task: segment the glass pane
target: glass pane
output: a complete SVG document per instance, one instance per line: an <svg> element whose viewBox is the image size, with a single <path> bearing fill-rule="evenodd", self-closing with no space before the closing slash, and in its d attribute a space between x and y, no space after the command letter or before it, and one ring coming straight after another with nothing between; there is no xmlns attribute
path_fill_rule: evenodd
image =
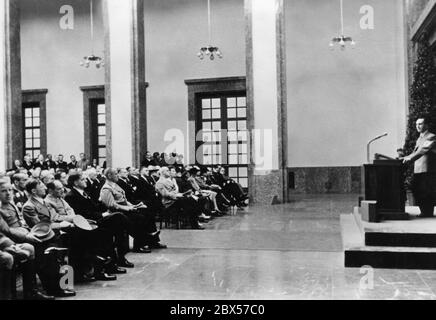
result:
<svg viewBox="0 0 436 320"><path fill-rule="evenodd" d="M228 145L229 147L229 152L227 153L232 154L236 154L238 153L237 144L232 143Z"/></svg>
<svg viewBox="0 0 436 320"><path fill-rule="evenodd" d="M104 114L100 114L99 116L98 114L98 124L105 124L106 122L106 116Z"/></svg>
<svg viewBox="0 0 436 320"><path fill-rule="evenodd" d="M102 146L104 145L105 147L106 143L106 136L99 136L98 139L98 145Z"/></svg>
<svg viewBox="0 0 436 320"><path fill-rule="evenodd" d="M202 154L205 155L211 155L212 153L212 145L207 143L202 145Z"/></svg>
<svg viewBox="0 0 436 320"><path fill-rule="evenodd" d="M212 112L212 118L217 119L217 118L221 118L221 110L219 109L213 109Z"/></svg>
<svg viewBox="0 0 436 320"><path fill-rule="evenodd" d="M203 135L202 141L205 142L210 142L212 139L212 133L210 132L204 132L203 130L202 137Z"/></svg>
<svg viewBox="0 0 436 320"><path fill-rule="evenodd" d="M247 141L247 131L239 131L238 133L238 137L239 141Z"/></svg>
<svg viewBox="0 0 436 320"><path fill-rule="evenodd" d="M214 144L212 150L213 150L213 154L218 155L220 155L222 150L221 151L222 147L221 144Z"/></svg>
<svg viewBox="0 0 436 320"><path fill-rule="evenodd" d="M40 127L40 119L38 116L37 118L33 118L33 126L36 127Z"/></svg>
<svg viewBox="0 0 436 320"><path fill-rule="evenodd" d="M33 150L32 154L32 158L35 159L36 159L41 152L41 150L39 149L35 149L37 150Z"/></svg>
<svg viewBox="0 0 436 320"><path fill-rule="evenodd" d="M238 130L246 130L246 121L244 120L242 121L238 121Z"/></svg>
<svg viewBox="0 0 436 320"><path fill-rule="evenodd" d="M236 124L238 123L235 121L229 121L228 124L228 130L237 130Z"/></svg>
<svg viewBox="0 0 436 320"><path fill-rule="evenodd" d="M238 140L238 136L236 131L228 131L228 141L236 141Z"/></svg>
<svg viewBox="0 0 436 320"><path fill-rule="evenodd" d="M106 135L106 130L105 126L99 126L98 129L98 134L99 136L103 136Z"/></svg>
<svg viewBox="0 0 436 320"><path fill-rule="evenodd" d="M32 140L33 139L26 139L25 147L27 148L31 148L33 147Z"/></svg>
<svg viewBox="0 0 436 320"><path fill-rule="evenodd" d="M32 127L32 118L26 118L25 121L25 127Z"/></svg>
<svg viewBox="0 0 436 320"><path fill-rule="evenodd" d="M24 110L25 116L27 118L31 118L32 116L32 109L30 108L25 108L25 112Z"/></svg>
<svg viewBox="0 0 436 320"><path fill-rule="evenodd" d="M99 157L106 157L106 148L99 148Z"/></svg>
<svg viewBox="0 0 436 320"><path fill-rule="evenodd" d="M239 168L239 176L242 177L248 177L248 169L246 168Z"/></svg>
<svg viewBox="0 0 436 320"><path fill-rule="evenodd" d="M33 108L33 117L40 117L40 109L38 108Z"/></svg>
<svg viewBox="0 0 436 320"><path fill-rule="evenodd" d="M212 164L212 156L208 155L205 156L204 155L202 159L199 159L199 163L204 165L208 165Z"/></svg>
<svg viewBox="0 0 436 320"><path fill-rule="evenodd" d="M238 97L237 100L237 105L240 106L246 106L246 98L244 97Z"/></svg>
<svg viewBox="0 0 436 320"><path fill-rule="evenodd" d="M26 129L25 132L25 138L32 138L32 130L30 129Z"/></svg>
<svg viewBox="0 0 436 320"><path fill-rule="evenodd" d="M229 108L236 107L236 98L227 98L227 107Z"/></svg>
<svg viewBox="0 0 436 320"><path fill-rule="evenodd" d="M241 143L243 144L239 144L239 153L246 154L247 154L248 150L247 145L246 143Z"/></svg>
<svg viewBox="0 0 436 320"><path fill-rule="evenodd" d="M239 157L239 163L242 164L248 164L248 156L246 155L242 155L240 156Z"/></svg>
<svg viewBox="0 0 436 320"><path fill-rule="evenodd" d="M237 172L237 168L233 167L230 167L229 170L229 177L234 178L238 176Z"/></svg>
<svg viewBox="0 0 436 320"><path fill-rule="evenodd" d="M40 148L40 139L34 139L33 142L33 147L36 148Z"/></svg>
<svg viewBox="0 0 436 320"><path fill-rule="evenodd" d="M228 109L228 118L236 118L236 108L230 108L232 109Z"/></svg>
<svg viewBox="0 0 436 320"><path fill-rule="evenodd" d="M210 119L211 117L211 110L203 110L202 113L202 118L205 119Z"/></svg>
<svg viewBox="0 0 436 320"><path fill-rule="evenodd" d="M105 104L99 104L98 107L98 114L104 114L105 112Z"/></svg>
<svg viewBox="0 0 436 320"><path fill-rule="evenodd" d="M207 130L211 131L212 127L212 126L211 122L203 122L202 125L203 130Z"/></svg>
<svg viewBox="0 0 436 320"><path fill-rule="evenodd" d="M211 133L212 135L212 141L218 142L221 141L221 131L215 131Z"/></svg>
<svg viewBox="0 0 436 320"><path fill-rule="evenodd" d="M40 136L40 129L33 129L33 137L35 138L39 138Z"/></svg>
<svg viewBox="0 0 436 320"><path fill-rule="evenodd" d="M213 163L216 164L220 164L222 163L222 159L221 155L217 155L213 156Z"/></svg>
<svg viewBox="0 0 436 320"><path fill-rule="evenodd" d="M213 122L212 123L212 130L220 130L221 128L221 122L219 121L215 121Z"/></svg>
<svg viewBox="0 0 436 320"><path fill-rule="evenodd" d="M203 109L207 109L211 107L210 100L211 99L202 99L202 107Z"/></svg>
<svg viewBox="0 0 436 320"><path fill-rule="evenodd" d="M238 108L238 117L241 118L246 118L247 116L246 112L246 108Z"/></svg>
<svg viewBox="0 0 436 320"><path fill-rule="evenodd" d="M241 178L240 177L239 182L243 188L248 188L248 178Z"/></svg>
<svg viewBox="0 0 436 320"><path fill-rule="evenodd" d="M238 157L235 155L229 155L229 164L238 164Z"/></svg>
<svg viewBox="0 0 436 320"><path fill-rule="evenodd" d="M220 108L221 106L221 102L219 98L214 98L216 99L212 99L212 108Z"/></svg>

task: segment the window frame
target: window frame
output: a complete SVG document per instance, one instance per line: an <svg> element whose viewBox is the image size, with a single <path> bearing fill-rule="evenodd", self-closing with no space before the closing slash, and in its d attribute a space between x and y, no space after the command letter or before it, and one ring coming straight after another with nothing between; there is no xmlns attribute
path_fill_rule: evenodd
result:
<svg viewBox="0 0 436 320"><path fill-rule="evenodd" d="M28 148L26 148L26 134L25 136L26 129L30 129L26 125L26 117L25 110L31 106L35 108L36 105L39 109L39 118L40 122L39 126L40 134L40 148L31 148L31 150L40 150L39 153L45 155L47 154L47 135L46 102L46 97L49 89L32 89L30 90L22 90L22 101L21 105L22 111L22 130L23 142L22 146L23 154L27 153Z"/></svg>

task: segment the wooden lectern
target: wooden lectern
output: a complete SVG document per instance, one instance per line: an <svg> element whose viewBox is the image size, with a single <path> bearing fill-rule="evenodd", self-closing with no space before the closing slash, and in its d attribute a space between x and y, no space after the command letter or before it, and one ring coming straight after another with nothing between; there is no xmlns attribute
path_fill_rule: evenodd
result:
<svg viewBox="0 0 436 320"><path fill-rule="evenodd" d="M407 220L409 217L405 210L405 206L406 196L404 184L404 167L401 160L374 160L374 164L364 164L364 188L365 200L372 201L377 201L377 221L386 220Z"/></svg>

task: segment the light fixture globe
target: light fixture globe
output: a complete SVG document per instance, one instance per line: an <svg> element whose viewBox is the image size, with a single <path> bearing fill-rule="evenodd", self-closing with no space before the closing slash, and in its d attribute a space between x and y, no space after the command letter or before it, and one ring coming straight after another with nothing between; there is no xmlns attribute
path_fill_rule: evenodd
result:
<svg viewBox="0 0 436 320"><path fill-rule="evenodd" d="M348 37L344 36L344 21L343 4L343 0L340 0L340 14L341 32L339 37L334 37L331 41L329 45L330 49L334 51L335 44L338 44L341 50L344 51L346 48L347 43L350 43L352 49L354 49L356 42L350 37Z"/></svg>
<svg viewBox="0 0 436 320"><path fill-rule="evenodd" d="M104 67L105 63L103 58L98 56L94 55L94 29L93 8L93 0L91 0L90 3L90 23L91 43L92 47L91 48L91 55L85 56L81 62L80 61L80 66L82 66L86 68L90 68L91 63L94 63L96 68L99 69L100 67Z"/></svg>
<svg viewBox="0 0 436 320"><path fill-rule="evenodd" d="M209 46L201 47L199 52L197 54L197 58L198 56L200 60L203 60L205 56L208 56L210 60L214 60L216 56L220 58L222 60L223 56L219 48L211 45L207 45ZM210 0L207 1L208 19L208 35L209 43L212 43L211 38L211 15Z"/></svg>
<svg viewBox="0 0 436 320"><path fill-rule="evenodd" d="M200 48L200 50L198 54L196 55L202 60L203 60L205 56L209 56L210 60L214 60L216 55L218 58L223 58L223 56L221 52L218 47L211 46L209 45L210 46Z"/></svg>

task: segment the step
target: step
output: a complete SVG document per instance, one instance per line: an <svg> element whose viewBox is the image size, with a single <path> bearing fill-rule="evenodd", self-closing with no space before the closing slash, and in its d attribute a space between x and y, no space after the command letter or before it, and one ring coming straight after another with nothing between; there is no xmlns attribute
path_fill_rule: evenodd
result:
<svg viewBox="0 0 436 320"><path fill-rule="evenodd" d="M395 247L378 247L374 246L370 247L363 247L349 248L345 250L345 267L355 267L359 268L363 266L370 266L374 268L399 269L413 269L436 270L436 248L417 248Z"/></svg>
<svg viewBox="0 0 436 320"><path fill-rule="evenodd" d="M343 243L345 262L345 267L355 267L370 266L374 268L421 269L436 270L436 248L432 247L389 246L371 246L365 245L364 240L368 232L361 229L365 229L365 222L359 223L355 213L352 214L342 215L340 217L341 232ZM384 226L378 225L379 230L383 230Z"/></svg>
<svg viewBox="0 0 436 320"><path fill-rule="evenodd" d="M365 231L365 246L376 246L399 247L417 247L432 248L436 248L436 233L405 233L383 232L379 232Z"/></svg>
<svg viewBox="0 0 436 320"><path fill-rule="evenodd" d="M357 208L355 208L353 215L354 215L356 222L364 235L365 241L365 245L370 246L382 246L405 247L417 247L436 248L436 218L417 218L413 208L409 206L409 210L414 213L409 215L411 220L403 221L385 221L378 223L370 223L362 220Z"/></svg>

